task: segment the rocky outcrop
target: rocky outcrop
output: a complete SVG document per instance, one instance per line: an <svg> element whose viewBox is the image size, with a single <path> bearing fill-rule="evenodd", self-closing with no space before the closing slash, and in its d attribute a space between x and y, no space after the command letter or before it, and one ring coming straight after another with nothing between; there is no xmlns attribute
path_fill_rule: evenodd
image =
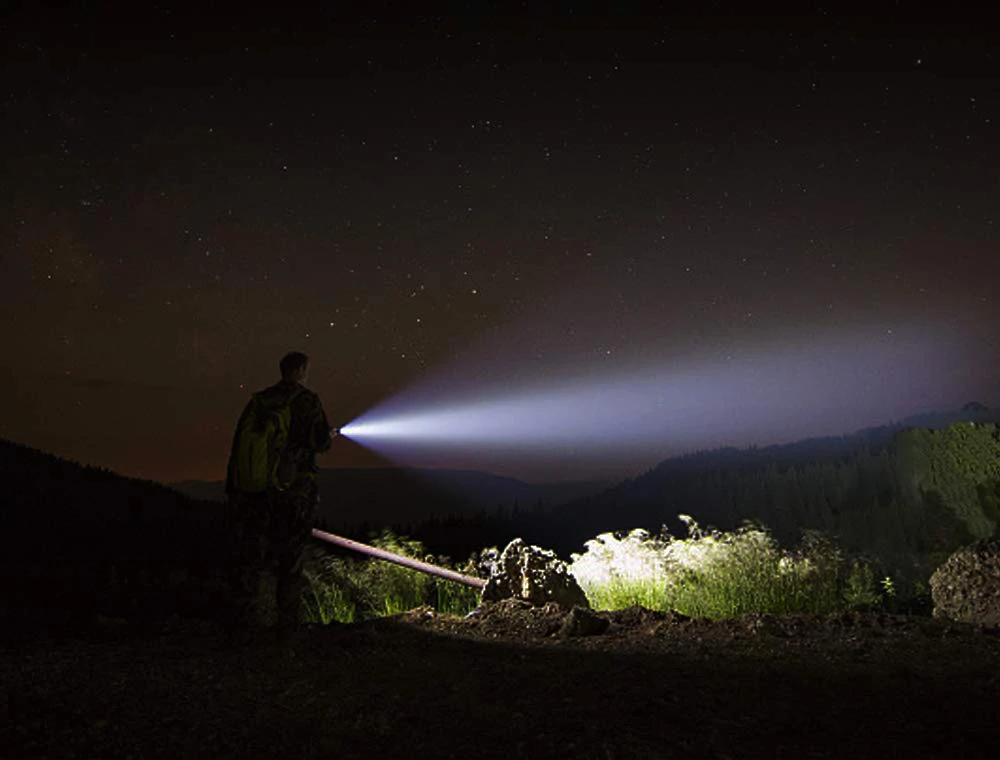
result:
<svg viewBox="0 0 1000 760"><path fill-rule="evenodd" d="M553 603L566 611L576 607L589 608L589 603L586 596L565 564L551 551L527 544L521 539L514 539L505 548L491 569L490 575L481 597L483 602L493 602L512 598L522 600L537 606Z"/></svg>
<svg viewBox="0 0 1000 760"><path fill-rule="evenodd" d="M935 571L930 580L931 592L934 605L933 613L935 617L992 627L1000 627L1000 538L990 538L959 549L940 567Z"/></svg>

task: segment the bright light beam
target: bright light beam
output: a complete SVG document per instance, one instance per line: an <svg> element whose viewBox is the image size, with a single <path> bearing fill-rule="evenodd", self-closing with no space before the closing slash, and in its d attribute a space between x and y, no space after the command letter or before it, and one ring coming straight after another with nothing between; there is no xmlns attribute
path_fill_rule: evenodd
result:
<svg viewBox="0 0 1000 760"><path fill-rule="evenodd" d="M391 399L340 429L342 434L397 461L412 462L437 454L437 460L463 455L494 462L501 470L509 459L535 466L542 459L631 455L642 467L685 449L772 442L819 435L840 434L905 416L943 402L942 394L955 393L942 378L961 375L950 347L925 337L889 341L846 339L804 343L780 350L739 357L676 363L655 363L627 372L557 379L475 397L463 391L453 404L426 388Z"/></svg>

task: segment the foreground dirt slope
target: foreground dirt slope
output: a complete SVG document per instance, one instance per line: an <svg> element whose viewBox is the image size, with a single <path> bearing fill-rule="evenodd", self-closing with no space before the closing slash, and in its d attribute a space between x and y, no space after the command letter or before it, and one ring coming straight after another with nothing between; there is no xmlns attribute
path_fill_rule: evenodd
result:
<svg viewBox="0 0 1000 760"><path fill-rule="evenodd" d="M722 623L690 621L637 609L607 615L611 626L603 635L568 639L557 634L563 617L555 610L529 610L512 603L466 621L420 610L392 619L313 630L290 650L265 642L234 647L214 627L182 622L140 635L122 624L72 639L7 646L0 655L1 755L12 757L201 757L660 758L995 757L1000 733L1000 636L920 618L854 615L826 619L749 617Z"/></svg>

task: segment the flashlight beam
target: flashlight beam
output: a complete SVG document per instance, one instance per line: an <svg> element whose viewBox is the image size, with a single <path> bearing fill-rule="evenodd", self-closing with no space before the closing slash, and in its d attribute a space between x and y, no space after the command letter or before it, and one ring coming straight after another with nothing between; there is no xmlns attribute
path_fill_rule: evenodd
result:
<svg viewBox="0 0 1000 760"><path fill-rule="evenodd" d="M483 579L465 575L454 571L381 549L316 529L312 529L312 535L316 538L335 545L371 556L431 575L472 587L482 589L487 582Z"/></svg>
<svg viewBox="0 0 1000 760"><path fill-rule="evenodd" d="M871 420L909 417L914 408L941 406L935 399L954 394L963 383L963 344L944 332L920 328L881 331L794 333L783 343L730 355L669 361L657 360L570 376L551 375L478 390L473 385L446 398L438 387L418 384L357 417L340 430L343 435L396 461L455 459L472 455L532 464L539 460L598 458L625 454L636 462L680 451L728 445L763 444L812 436L845 434L871 424Z"/></svg>

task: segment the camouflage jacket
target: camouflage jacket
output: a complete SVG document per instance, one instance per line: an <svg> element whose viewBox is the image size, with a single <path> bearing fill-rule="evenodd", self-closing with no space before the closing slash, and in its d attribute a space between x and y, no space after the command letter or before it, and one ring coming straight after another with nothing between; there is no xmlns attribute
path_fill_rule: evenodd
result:
<svg viewBox="0 0 1000 760"><path fill-rule="evenodd" d="M300 384L281 381L279 383L257 392L254 397L272 398L277 395L285 399L295 395L291 405L291 418L288 441L288 450L297 463L296 467L298 474L313 478L318 470L315 461L316 454L330 449L333 433L318 395ZM233 463L238 444L238 435L245 417L253 412L252 399L245 407L236 426L227 467L226 493L232 495L236 490L233 484Z"/></svg>

